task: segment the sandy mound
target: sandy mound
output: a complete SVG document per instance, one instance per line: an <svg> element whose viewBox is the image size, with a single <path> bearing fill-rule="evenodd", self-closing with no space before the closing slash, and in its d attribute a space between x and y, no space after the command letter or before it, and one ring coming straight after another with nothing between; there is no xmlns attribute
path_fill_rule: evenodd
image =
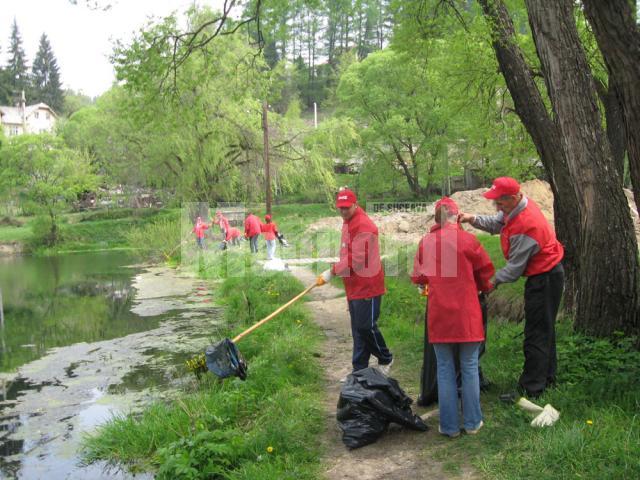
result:
<svg viewBox="0 0 640 480"><path fill-rule="evenodd" d="M417 243L434 223L434 203L427 206L424 212L418 213L397 212L393 213L377 213L370 215L378 227L381 235L402 243ZM461 211L478 214L495 214L493 203L482 196L487 188L481 188L476 190L462 191L454 193L451 197L457 202ZM553 223L553 196L549 184L541 180L530 180L521 185L522 191L539 205L544 215L549 221ZM322 218L308 227L307 232L311 233L324 230L341 230L342 219L337 215L333 217ZM640 219L634 203L632 191L625 190L628 200L637 238L640 244ZM466 224L464 229L476 233L480 232Z"/></svg>

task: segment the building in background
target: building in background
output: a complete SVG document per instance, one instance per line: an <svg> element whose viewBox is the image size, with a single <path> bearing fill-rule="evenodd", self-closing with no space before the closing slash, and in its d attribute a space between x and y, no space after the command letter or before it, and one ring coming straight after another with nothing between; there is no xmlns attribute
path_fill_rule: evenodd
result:
<svg viewBox="0 0 640 480"><path fill-rule="evenodd" d="M7 137L28 133L52 133L57 119L57 115L52 108L44 103L39 103L34 105L26 106L26 101L24 92L23 90L20 101L15 107L5 106L0 106L0 123Z"/></svg>

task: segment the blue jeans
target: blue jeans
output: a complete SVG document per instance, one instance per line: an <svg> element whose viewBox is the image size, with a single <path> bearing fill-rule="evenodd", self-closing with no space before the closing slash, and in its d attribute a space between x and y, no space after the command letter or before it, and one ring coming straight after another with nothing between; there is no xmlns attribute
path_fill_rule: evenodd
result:
<svg viewBox="0 0 640 480"><path fill-rule="evenodd" d="M251 237L250 238L250 249L252 253L257 253L258 251L258 241L259 235L255 235Z"/></svg>
<svg viewBox="0 0 640 480"><path fill-rule="evenodd" d="M350 314L353 343L352 365L354 371L360 370L368 367L371 354L377 358L380 365L390 364L393 358L377 325L377 321L379 317L382 296L372 297L373 298L349 300L348 305Z"/></svg>
<svg viewBox="0 0 640 480"><path fill-rule="evenodd" d="M276 241L275 239L273 240L266 240L267 257L268 261L274 259L275 255L276 247Z"/></svg>
<svg viewBox="0 0 640 480"><path fill-rule="evenodd" d="M457 352L459 356L462 381L462 407L464 428L468 430L477 429L482 421L482 413L480 403L480 391L478 371L478 361L480 342L454 344L438 343L433 344L437 359L438 396L440 416L440 429L443 434L452 435L460 432L460 421L458 407L458 392L456 379L455 358Z"/></svg>

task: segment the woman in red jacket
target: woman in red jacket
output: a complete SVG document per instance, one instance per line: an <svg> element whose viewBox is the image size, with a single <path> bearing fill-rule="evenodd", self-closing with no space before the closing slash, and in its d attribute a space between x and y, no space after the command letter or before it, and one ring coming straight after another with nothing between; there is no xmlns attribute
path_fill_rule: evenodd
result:
<svg viewBox="0 0 640 480"><path fill-rule="evenodd" d="M421 240L415 257L412 281L424 288L428 287L429 298L427 315L429 342L433 344L437 359L438 394L440 417L440 433L452 437L458 436L460 432L455 364L455 356L459 357L462 381L462 407L465 432L475 434L483 425L480 403L480 391L478 371L478 357L480 344L484 339L484 333L481 309L478 297L478 291L488 292L492 287L490 280L495 270L485 250L473 235L461 229L457 221L458 207L453 200L445 197L436 203L436 224Z"/></svg>

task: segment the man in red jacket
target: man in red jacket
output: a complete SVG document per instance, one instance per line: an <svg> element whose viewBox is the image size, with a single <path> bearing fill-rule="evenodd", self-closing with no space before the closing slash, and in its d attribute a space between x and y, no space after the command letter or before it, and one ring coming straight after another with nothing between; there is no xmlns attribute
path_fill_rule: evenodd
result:
<svg viewBox="0 0 640 480"><path fill-rule="evenodd" d="M509 177L501 177L494 180L492 187L483 196L494 201L498 213L492 216L461 213L458 221L471 223L475 227L493 234L500 233L501 246L507 265L496 273L495 285L516 281L521 276L527 277L524 296L525 306L524 352L525 360L523 370L519 380L519 389L531 397L537 397L549 386L555 383L557 362L556 355L555 323L564 285L564 271L561 263L564 253L563 247L557 239L554 231L534 201L524 196L517 181Z"/></svg>
<svg viewBox="0 0 640 480"><path fill-rule="evenodd" d="M351 321L353 344L352 366L354 371L368 367L371 354L377 358L379 369L388 376L393 358L377 325L382 297L385 292L383 265L380 258L377 227L357 203L356 195L350 189L343 189L337 195L336 206L343 218L343 222L339 263L334 264L317 278L317 285L324 285L335 275L342 277L346 293Z"/></svg>
<svg viewBox="0 0 640 480"><path fill-rule="evenodd" d="M244 223L245 231L245 238L250 239L250 249L252 253L258 253L258 239L261 232L261 223L259 218L251 212L249 211Z"/></svg>
<svg viewBox="0 0 640 480"><path fill-rule="evenodd" d="M462 403L465 429L467 433L476 433L482 426L478 361L481 344L485 338L482 314L477 292L488 292L492 287L490 280L495 271L487 253L475 237L461 229L457 222L458 206L452 199L445 197L435 205L436 223L422 239L415 256L412 282L428 289L429 299L427 313L428 338L434 349L437 359L438 398L440 413L440 433L453 437L460 434L455 360L459 360L462 384Z"/></svg>

